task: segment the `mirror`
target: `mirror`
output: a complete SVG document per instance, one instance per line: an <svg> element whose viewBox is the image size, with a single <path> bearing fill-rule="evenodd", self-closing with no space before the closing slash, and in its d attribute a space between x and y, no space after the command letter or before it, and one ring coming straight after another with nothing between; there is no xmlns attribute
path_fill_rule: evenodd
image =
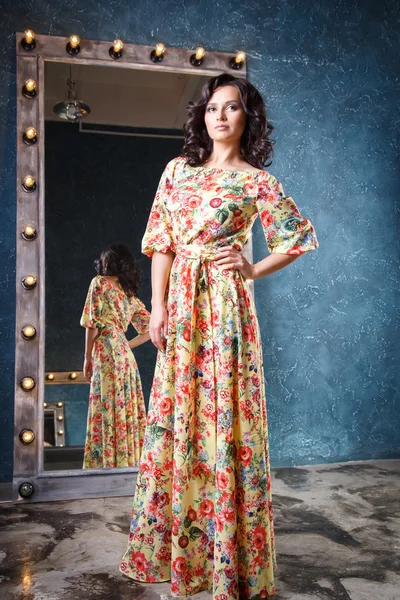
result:
<svg viewBox="0 0 400 600"><path fill-rule="evenodd" d="M51 438L44 437L43 462L45 471L67 470L98 467L92 465L107 464L117 467L117 462L100 462L104 452L117 452L110 444L92 431L91 453L97 453L95 462L84 457L88 417L90 388L82 373L86 330L79 324L91 280L95 276L94 261L107 244L118 242L125 244L131 249L143 274L143 280L139 297L150 310L150 261L141 254L141 241L160 176L167 162L180 153L183 142L182 128L186 118L186 107L189 101L196 99L209 76L203 75L129 69L52 61L45 63L45 96L44 101L45 135L45 341L44 431L49 433L52 415L47 407L62 404L64 413L57 415ZM147 409L156 356L156 350L150 341L134 350ZM58 112L66 95L75 93L87 116L73 121L74 115L61 113L62 119L53 111L56 104ZM102 392L102 398L96 400L95 419L114 419L115 398ZM115 439L119 436L117 429L126 425L121 421L109 439ZM131 325L127 333L128 339L134 338L135 333ZM94 438L101 440L93 446Z"/></svg>

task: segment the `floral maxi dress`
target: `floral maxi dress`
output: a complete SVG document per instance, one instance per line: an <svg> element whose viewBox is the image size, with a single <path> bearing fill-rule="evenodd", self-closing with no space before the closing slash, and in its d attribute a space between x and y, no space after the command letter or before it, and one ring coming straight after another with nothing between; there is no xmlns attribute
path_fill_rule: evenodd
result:
<svg viewBox="0 0 400 600"><path fill-rule="evenodd" d="M144 436L146 418L144 401L140 377L135 358L128 344L125 333L130 322L139 334L147 332L150 315L140 300L133 296L129 298L124 291L105 277L97 276L91 282L81 320L82 327L98 328L98 334L92 350L93 372L91 380L88 416L83 468L98 468L129 467L138 465Z"/></svg>
<svg viewBox="0 0 400 600"><path fill-rule="evenodd" d="M254 220L260 215L270 252L299 254L316 248L318 244L312 224L301 216L292 199L285 196L282 187L267 171L240 171L188 166L181 157L168 164L161 179L142 244L142 251L151 258L153 251L175 253L170 276L167 300L168 332L166 351L158 354L149 408L145 438L133 503L132 519L128 547L120 566L121 572L141 582L160 582L170 580L172 595L184 597L212 587L214 600L266 598L275 592L274 578L275 556L271 500L266 408L260 335L253 301L248 284L238 270L225 270L214 263L219 246L231 245L241 251L249 236Z"/></svg>

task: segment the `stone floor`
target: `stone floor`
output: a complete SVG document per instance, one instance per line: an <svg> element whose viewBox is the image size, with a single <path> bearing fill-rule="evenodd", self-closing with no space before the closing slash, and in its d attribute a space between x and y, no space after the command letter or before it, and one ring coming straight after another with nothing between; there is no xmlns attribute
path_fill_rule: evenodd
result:
<svg viewBox="0 0 400 600"><path fill-rule="evenodd" d="M279 570L277 574L278 591L273 600L400 600L400 460L360 462L274 470L273 485ZM118 563L126 547L131 502L129 497L20 505L0 504L0 599L6 600L167 600L171 597L168 583L140 585L119 574ZM200 593L195 596L195 600L211 600L211 593Z"/></svg>

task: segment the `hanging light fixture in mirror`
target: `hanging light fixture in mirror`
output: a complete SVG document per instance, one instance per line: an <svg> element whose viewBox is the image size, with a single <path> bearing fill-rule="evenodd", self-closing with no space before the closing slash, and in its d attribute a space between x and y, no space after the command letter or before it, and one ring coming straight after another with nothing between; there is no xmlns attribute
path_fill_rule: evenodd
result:
<svg viewBox="0 0 400 600"><path fill-rule="evenodd" d="M53 108L55 114L62 119L71 122L75 123L90 113L90 107L82 101L77 100L75 86L75 82L72 78L72 72L71 65L69 65L69 78L67 81L68 90L66 99L55 104Z"/></svg>

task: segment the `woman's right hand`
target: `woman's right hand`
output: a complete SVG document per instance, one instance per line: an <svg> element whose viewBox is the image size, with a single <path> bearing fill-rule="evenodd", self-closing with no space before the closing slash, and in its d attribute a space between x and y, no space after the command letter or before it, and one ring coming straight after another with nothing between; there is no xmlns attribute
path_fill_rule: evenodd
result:
<svg viewBox="0 0 400 600"><path fill-rule="evenodd" d="M83 373L86 380L90 382L92 377L93 371L93 366L92 359L90 358L85 358L84 362Z"/></svg>
<svg viewBox="0 0 400 600"><path fill-rule="evenodd" d="M150 319L149 327L150 335L151 340L158 350L165 352L168 323L168 314L164 304L160 304L152 308Z"/></svg>

